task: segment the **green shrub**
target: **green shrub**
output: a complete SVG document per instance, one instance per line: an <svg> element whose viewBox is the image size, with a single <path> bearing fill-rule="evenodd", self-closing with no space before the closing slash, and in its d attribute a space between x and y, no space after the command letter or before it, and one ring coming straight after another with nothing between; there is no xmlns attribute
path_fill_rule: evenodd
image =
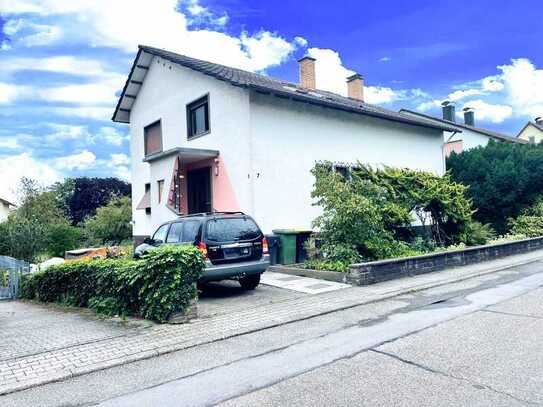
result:
<svg viewBox="0 0 543 407"><path fill-rule="evenodd" d="M64 257L66 251L76 249L81 246L83 233L80 228L72 226L66 222L64 223L59 223L48 226L46 234L47 248L48 253L52 256L60 257Z"/></svg>
<svg viewBox="0 0 543 407"><path fill-rule="evenodd" d="M134 315L162 322L167 320L171 314L183 311L197 295L195 284L204 268L203 256L199 250L191 246L164 246L150 252L140 260L116 259L88 260L75 261L49 267L44 271L25 276L21 284L21 297L47 302L55 302L82 307L90 307L101 313L112 315Z"/></svg>
<svg viewBox="0 0 543 407"><path fill-rule="evenodd" d="M468 246L483 245L487 243L496 237L496 234L492 228L489 224L483 224L477 221L467 222L464 229L461 233L460 241Z"/></svg>
<svg viewBox="0 0 543 407"><path fill-rule="evenodd" d="M424 253L417 245L415 229L412 225L416 217L425 230L429 232L432 247L461 243L472 244L480 244L491 234L489 228L473 224L472 215L474 211L471 202L466 196L466 186L453 182L448 173L441 177L427 172L387 167L376 169L359 163L346 175L334 170L332 163L324 162L316 165L312 170L315 180L312 196L315 200L314 204L322 207L322 215L315 219L314 226L319 229L322 242L321 254L312 259L328 262L339 261L346 264L354 261L346 256L346 248L359 257L358 261L412 256ZM336 250L342 253L339 259L335 254Z"/></svg>
<svg viewBox="0 0 543 407"><path fill-rule="evenodd" d="M539 197L533 206L522 211L520 215L515 219L508 219L509 233L515 235L523 235L527 237L536 237L543 236L543 198Z"/></svg>

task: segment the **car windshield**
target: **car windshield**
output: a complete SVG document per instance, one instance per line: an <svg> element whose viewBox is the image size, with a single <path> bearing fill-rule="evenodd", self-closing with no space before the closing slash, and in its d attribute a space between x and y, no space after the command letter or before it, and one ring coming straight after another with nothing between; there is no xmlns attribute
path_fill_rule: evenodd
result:
<svg viewBox="0 0 543 407"><path fill-rule="evenodd" d="M207 240L218 242L228 242L235 241L252 240L258 238L261 233L258 227L252 219L246 218L225 218L223 219L213 219L207 223Z"/></svg>

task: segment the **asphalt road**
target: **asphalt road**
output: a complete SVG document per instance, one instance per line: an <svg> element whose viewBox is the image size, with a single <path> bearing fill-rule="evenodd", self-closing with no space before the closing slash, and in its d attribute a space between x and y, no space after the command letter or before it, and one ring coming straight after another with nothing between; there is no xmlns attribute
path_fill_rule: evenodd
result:
<svg viewBox="0 0 543 407"><path fill-rule="evenodd" d="M537 262L462 282L361 306L139 362L9 395L0 400L1 405L65 406L80 405L125 406L192 406L221 404L227 406L459 406L543 405L543 264Z"/></svg>

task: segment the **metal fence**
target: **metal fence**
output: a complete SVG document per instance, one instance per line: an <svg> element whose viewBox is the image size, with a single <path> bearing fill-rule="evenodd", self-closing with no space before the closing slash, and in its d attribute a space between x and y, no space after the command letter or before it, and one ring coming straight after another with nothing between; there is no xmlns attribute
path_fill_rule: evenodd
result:
<svg viewBox="0 0 543 407"><path fill-rule="evenodd" d="M7 256L0 256L0 300L5 299L14 299L18 297L19 286L21 275L30 272L30 263Z"/></svg>

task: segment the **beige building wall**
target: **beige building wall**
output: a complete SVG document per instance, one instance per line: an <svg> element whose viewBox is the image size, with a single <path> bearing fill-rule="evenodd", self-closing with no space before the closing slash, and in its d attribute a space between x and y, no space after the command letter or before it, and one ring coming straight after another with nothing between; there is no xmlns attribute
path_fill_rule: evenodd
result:
<svg viewBox="0 0 543 407"><path fill-rule="evenodd" d="M540 143L543 139L543 131L542 131L531 123L525 127L518 135L517 137L524 140L529 141L531 141L532 136L534 138L533 139L536 144Z"/></svg>

